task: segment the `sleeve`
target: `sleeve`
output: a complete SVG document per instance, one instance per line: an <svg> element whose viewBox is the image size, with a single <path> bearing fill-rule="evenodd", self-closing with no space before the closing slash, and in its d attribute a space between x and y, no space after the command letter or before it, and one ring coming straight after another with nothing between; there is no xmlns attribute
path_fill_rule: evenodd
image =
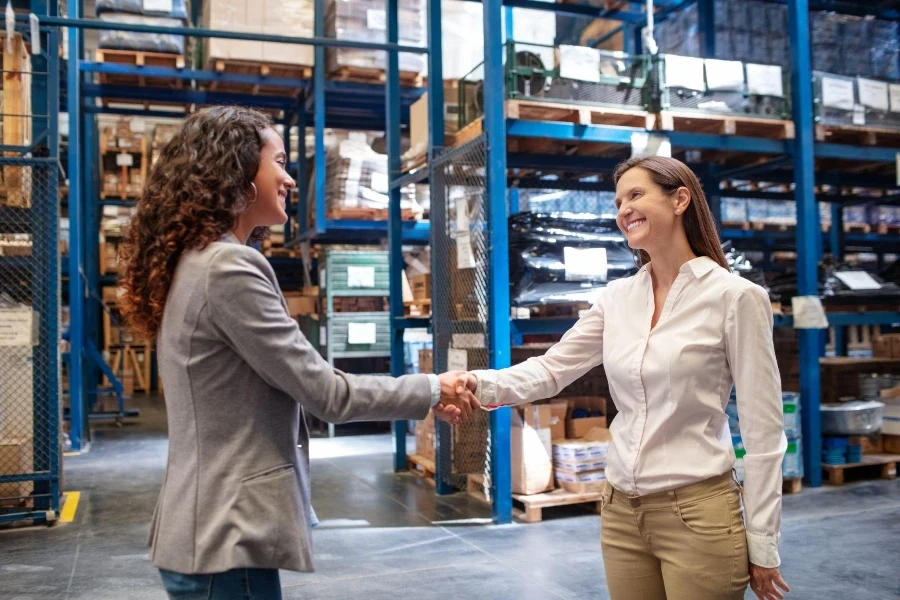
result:
<svg viewBox="0 0 900 600"><path fill-rule="evenodd" d="M432 408L438 404L440 400L440 380L437 375L431 374L427 374L428 379L431 386L431 406Z"/></svg>
<svg viewBox="0 0 900 600"><path fill-rule="evenodd" d="M488 407L523 404L555 396L591 369L602 363L604 322L603 302L606 295L605 289L592 308L563 337L542 356L531 358L521 364L502 370L481 370L472 372L478 379L476 396L482 405Z"/></svg>
<svg viewBox="0 0 900 600"><path fill-rule="evenodd" d="M768 294L760 287L743 289L733 300L726 321L726 344L727 358L735 385L741 434L746 452L744 459L744 500L749 557L751 563L764 567L776 567L780 565L778 548L781 519L782 464L787 445L784 432L780 377L774 353L773 336L773 317Z"/></svg>
<svg viewBox="0 0 900 600"><path fill-rule="evenodd" d="M356 376L344 373L331 367L301 333L298 324L287 314L276 286L266 273L271 267L263 256L253 249L237 245L229 245L213 255L207 272L206 295L211 321L226 343L234 349L255 372L271 386L286 393L320 419L334 423L363 420L424 419L432 405L433 389L427 375L413 375L396 378L381 376Z"/></svg>

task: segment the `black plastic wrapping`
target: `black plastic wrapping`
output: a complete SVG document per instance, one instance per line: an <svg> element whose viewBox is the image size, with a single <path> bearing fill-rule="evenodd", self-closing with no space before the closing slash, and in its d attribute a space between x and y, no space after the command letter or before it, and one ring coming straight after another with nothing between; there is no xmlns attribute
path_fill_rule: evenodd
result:
<svg viewBox="0 0 900 600"><path fill-rule="evenodd" d="M178 35L143 33L109 30L101 30L99 37L99 45L101 49L151 52L181 55L185 54L185 38ZM157 17L149 17L118 13L104 13L100 18L105 22L132 23L172 27L182 27L184 23L180 20Z"/></svg>
<svg viewBox="0 0 900 600"><path fill-rule="evenodd" d="M164 17L189 21L188 6L186 0L171 0L171 10L153 10L167 3L151 3L145 8L146 3L145 0L96 0L96 14L99 16L105 13L123 13L143 16Z"/></svg>
<svg viewBox="0 0 900 600"><path fill-rule="evenodd" d="M767 281L764 270L753 265L743 252L735 248L730 240L722 243L722 248L725 255L726 261L733 272L748 280L758 285L768 292L771 302L779 302L781 299L781 295L770 288Z"/></svg>
<svg viewBox="0 0 900 600"><path fill-rule="evenodd" d="M537 214L523 211L510 217L509 228L511 304L522 307L572 302L590 302L609 281L634 274L637 270L633 254L624 237L619 231L614 219L573 213ZM564 255L567 248L605 248L607 255L607 275L605 279L600 275L567 282Z"/></svg>
<svg viewBox="0 0 900 600"><path fill-rule="evenodd" d="M819 278L818 291L824 306L846 306L864 304L893 304L900 303L900 286L890 281L886 281L877 275L871 274L876 281L882 284L881 290L853 290L834 275L838 271L855 271L864 270L859 267L851 265L823 262L819 268ZM791 298L798 295L798 287L796 271L791 270L772 280L771 287L774 292L780 294L785 298Z"/></svg>

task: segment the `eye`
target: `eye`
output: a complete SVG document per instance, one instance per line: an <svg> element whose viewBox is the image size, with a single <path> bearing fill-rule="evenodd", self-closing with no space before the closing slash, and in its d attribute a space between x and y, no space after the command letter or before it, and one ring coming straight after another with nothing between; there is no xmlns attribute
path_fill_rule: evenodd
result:
<svg viewBox="0 0 900 600"><path fill-rule="evenodd" d="M641 192L636 190L636 191L633 192L631 196L632 199L639 197L641 194Z"/></svg>

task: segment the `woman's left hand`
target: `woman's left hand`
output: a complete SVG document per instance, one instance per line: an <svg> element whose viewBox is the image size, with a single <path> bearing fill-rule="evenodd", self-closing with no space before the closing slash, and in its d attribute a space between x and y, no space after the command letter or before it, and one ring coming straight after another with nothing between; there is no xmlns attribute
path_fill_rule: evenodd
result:
<svg viewBox="0 0 900 600"><path fill-rule="evenodd" d="M790 592L790 588L781 576L780 572L778 568L767 568L752 564L750 566L750 585L752 590L760 600L783 600L785 593Z"/></svg>

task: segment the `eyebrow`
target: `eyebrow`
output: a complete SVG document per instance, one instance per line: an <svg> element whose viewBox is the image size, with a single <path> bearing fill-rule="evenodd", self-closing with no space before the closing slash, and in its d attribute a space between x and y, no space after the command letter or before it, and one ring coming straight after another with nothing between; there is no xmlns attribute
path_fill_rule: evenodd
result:
<svg viewBox="0 0 900 600"><path fill-rule="evenodd" d="M625 197L629 196L636 191L644 190L642 186L636 186L627 190L627 191L624 195ZM621 202L621 198L620 196L616 196L614 200L617 204Z"/></svg>

